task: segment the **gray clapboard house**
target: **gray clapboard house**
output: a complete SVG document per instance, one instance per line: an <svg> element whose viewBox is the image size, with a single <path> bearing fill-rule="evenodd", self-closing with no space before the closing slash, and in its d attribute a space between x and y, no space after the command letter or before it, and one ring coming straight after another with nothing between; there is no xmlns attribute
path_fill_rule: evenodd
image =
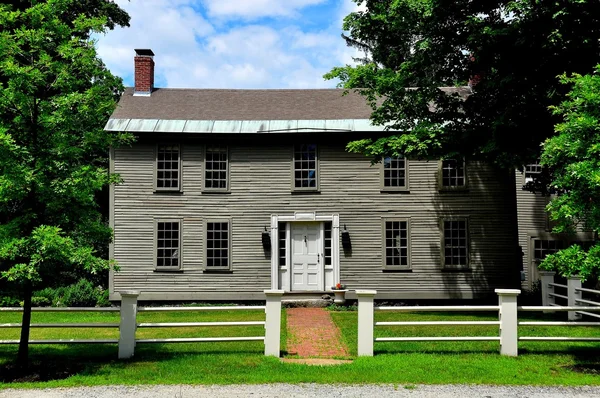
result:
<svg viewBox="0 0 600 398"><path fill-rule="evenodd" d="M518 251L514 172L480 162L446 161L417 161L400 157L388 158L373 166L368 158L344 151L349 140L384 134L381 128L369 124L370 110L358 94L342 95L342 90L226 90L153 88L154 61L150 50L135 50L136 87L126 90L105 129L109 131L129 131L139 138L133 146L111 150L111 170L121 175L123 182L112 188L110 221L115 233L110 255L119 263L120 271L110 273L110 299L119 299L119 290L140 290L142 300L243 300L262 299L264 289L282 289L290 294L323 294L339 281L351 289L377 289L379 298L414 299L471 298L493 294L493 289L519 286ZM469 88L447 88L449 92L460 92Z"/></svg>

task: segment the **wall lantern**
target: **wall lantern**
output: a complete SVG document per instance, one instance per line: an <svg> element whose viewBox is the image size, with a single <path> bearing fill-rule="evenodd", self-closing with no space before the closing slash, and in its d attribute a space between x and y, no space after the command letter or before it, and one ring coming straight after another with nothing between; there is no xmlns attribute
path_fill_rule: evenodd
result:
<svg viewBox="0 0 600 398"><path fill-rule="evenodd" d="M269 251L271 250L271 239L266 227L265 228L264 232L262 232L262 243L264 250Z"/></svg>
<svg viewBox="0 0 600 398"><path fill-rule="evenodd" d="M348 232L345 223L344 226L344 230L342 233L342 246L345 251L349 251L352 249L351 240L349 232Z"/></svg>

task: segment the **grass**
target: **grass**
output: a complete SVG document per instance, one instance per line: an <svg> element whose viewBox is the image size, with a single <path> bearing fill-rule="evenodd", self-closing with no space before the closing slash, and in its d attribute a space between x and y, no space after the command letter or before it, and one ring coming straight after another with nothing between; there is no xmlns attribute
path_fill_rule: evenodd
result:
<svg viewBox="0 0 600 398"><path fill-rule="evenodd" d="M32 363L48 367L68 367L70 376L56 381L0 383L0 388L48 387L119 384L172 384L303 383L392 383L405 385L447 383L534 385L600 385L599 369L600 345L595 343L520 342L520 356L516 358L499 356L497 342L463 342L375 343L375 356L371 358L359 357L351 364L329 367L314 367L298 364L281 363L278 359L264 357L262 342L234 342L230 343L168 344L139 344L133 360L116 360L117 345L32 345L30 349ZM263 320L265 315L259 311L226 311L220 312L199 312L139 313L139 322L158 322L238 320ZM482 326L426 327L376 327L376 336L425 335L497 335L497 326ZM139 329L138 338L181 337L223 335L261 335L264 331L260 327L208 328ZM84 322L118 323L118 313L33 313L33 323ZM32 329L32 338L117 338L117 331L110 329ZM444 314L418 313L406 314L376 313L377 320L480 320L495 319L481 314ZM332 316L352 354L356 356L357 312L331 312ZM571 328L545 327L550 335L568 335L597 336L599 331L586 327ZM14 359L17 346L0 345L0 368ZM0 323L20 322L20 314L0 313ZM18 329L0 329L0 339L18 339ZM538 335L540 327L521 327L521 335ZM282 319L282 349L285 353L286 330L284 313Z"/></svg>

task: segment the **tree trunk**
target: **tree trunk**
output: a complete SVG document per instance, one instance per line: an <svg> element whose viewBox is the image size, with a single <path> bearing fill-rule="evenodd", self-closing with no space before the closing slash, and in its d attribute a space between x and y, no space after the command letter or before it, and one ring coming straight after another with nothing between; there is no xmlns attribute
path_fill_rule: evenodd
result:
<svg viewBox="0 0 600 398"><path fill-rule="evenodd" d="M30 332L32 300L32 286L27 282L24 291L24 299L23 310L22 323L19 347L17 359L17 365L22 369L26 369L28 366L28 353Z"/></svg>

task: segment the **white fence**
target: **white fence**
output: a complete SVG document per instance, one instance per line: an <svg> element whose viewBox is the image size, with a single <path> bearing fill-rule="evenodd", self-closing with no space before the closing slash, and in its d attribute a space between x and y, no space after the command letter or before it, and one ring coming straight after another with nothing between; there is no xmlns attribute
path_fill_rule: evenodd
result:
<svg viewBox="0 0 600 398"><path fill-rule="evenodd" d="M567 278L567 285L555 283L555 272L540 272L543 306L557 306L557 299L567 303L568 307L587 306L600 306L600 302L592 300L589 299L591 295L597 301L600 296L600 290L582 288L581 280L579 276L574 276ZM581 319L582 315L587 315L593 317L600 318L599 314L583 311L569 311L568 316L568 320L576 320Z"/></svg>
<svg viewBox="0 0 600 398"><path fill-rule="evenodd" d="M431 341L500 341L500 355L518 356L518 341L600 341L600 337L556 337L538 336L518 337L518 326L600 326L600 322L568 322L518 321L518 312L542 311L544 312L571 311L584 309L588 310L580 313L595 315L594 312L600 312L600 307L544 306L517 306L517 297L521 290L505 289L495 289L498 296L498 305L488 306L432 306L374 307L374 301L377 291L355 291L358 298L358 356L373 356L374 342ZM378 326L414 326L416 325L462 326L467 325L498 325L499 329L498 336L444 337L384 337L374 338L374 328ZM380 311L411 312L478 312L498 312L498 321L430 321L408 322L374 322L375 310Z"/></svg>
<svg viewBox="0 0 600 398"><path fill-rule="evenodd" d="M266 301L266 306L231 306L209 307L138 307L137 300L140 292L132 291L121 292L121 308L110 307L102 308L31 308L35 312L120 312L120 323L65 323L31 324L31 328L119 328L119 339L66 339L44 340L30 340L29 344L118 344L118 358L131 358L134 354L136 344L155 343L229 342L234 341L264 341L264 355L280 357L280 349L281 299L284 291L270 291L265 291ZM232 310L251 310L264 311L266 315L265 321L199 322L160 323L137 323L137 312L208 311L230 311ZM265 334L261 336L253 336L193 338L140 339L136 339L136 329L141 328L184 327L211 327L260 326L264 326ZM21 328L21 323L0 324L0 328ZM0 308L0 312L22 312L23 308ZM0 340L0 344L18 344L20 340Z"/></svg>

